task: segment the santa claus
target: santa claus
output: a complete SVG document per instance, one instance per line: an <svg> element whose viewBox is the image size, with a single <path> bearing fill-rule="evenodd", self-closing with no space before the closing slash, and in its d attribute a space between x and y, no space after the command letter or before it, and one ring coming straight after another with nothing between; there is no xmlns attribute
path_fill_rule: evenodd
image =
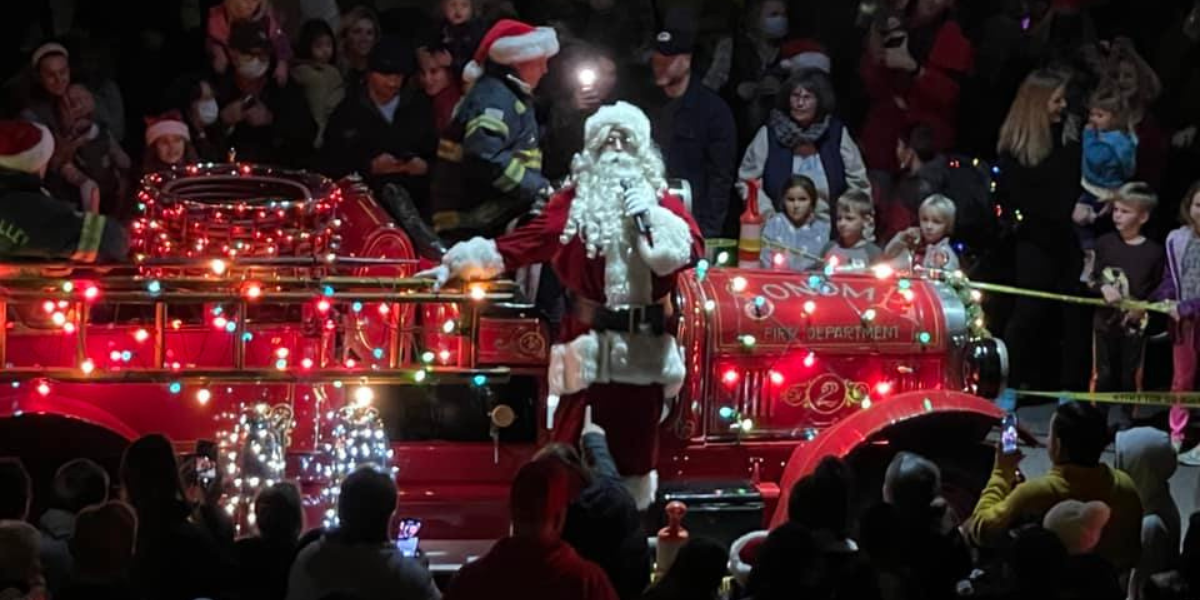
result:
<svg viewBox="0 0 1200 600"><path fill-rule="evenodd" d="M686 375L682 354L673 333L671 296L679 273L704 255L704 243L699 228L679 199L667 194L664 163L652 140L649 120L639 108L624 102L601 107L585 124L584 149L574 157L570 184L554 195L541 213L529 223L497 239L475 238L455 245L445 254L441 266L425 273L442 283L451 278L486 279L531 264L547 262L563 282L570 308L562 326L562 340L552 348L548 377L551 396L559 397L554 436L557 441L573 442L579 434L588 405L595 423L607 431L614 459L640 509L653 503L657 486L658 430L665 400L676 396Z"/></svg>

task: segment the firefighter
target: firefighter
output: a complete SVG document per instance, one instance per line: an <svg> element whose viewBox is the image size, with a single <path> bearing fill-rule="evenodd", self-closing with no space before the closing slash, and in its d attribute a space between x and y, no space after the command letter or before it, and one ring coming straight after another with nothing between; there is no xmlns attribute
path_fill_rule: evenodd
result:
<svg viewBox="0 0 1200 600"><path fill-rule="evenodd" d="M473 235L495 236L513 219L526 214L535 204L548 198L553 189L541 172L542 160L532 95L546 71L548 59L559 51L555 30L505 19L497 22L481 41L474 58L464 69L464 79L471 87L461 102L440 141L432 186L433 222L435 231L444 238L465 239Z"/></svg>
<svg viewBox="0 0 1200 600"><path fill-rule="evenodd" d="M128 252L128 241L124 230L119 224L104 216L80 212L72 205L49 196L42 186L42 179L54 150L54 138L48 129L41 125L26 121L0 120L0 259L21 258L66 259L83 262L111 262L124 260Z"/></svg>

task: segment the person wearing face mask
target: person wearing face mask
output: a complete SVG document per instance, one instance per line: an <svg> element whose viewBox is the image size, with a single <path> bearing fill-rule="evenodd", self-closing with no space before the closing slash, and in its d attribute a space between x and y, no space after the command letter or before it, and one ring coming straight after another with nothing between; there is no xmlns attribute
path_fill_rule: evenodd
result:
<svg viewBox="0 0 1200 600"><path fill-rule="evenodd" d="M686 27L674 26L657 34L651 61L655 84L660 92L649 112L654 115L654 139L662 149L669 178L686 180L690 184L693 200L692 211L705 237L722 237L732 189L736 157L737 139L733 116L727 104L714 92L705 87L691 72L695 33Z"/></svg>
<svg viewBox="0 0 1200 600"><path fill-rule="evenodd" d="M771 69L780 62L781 44L789 32L789 21L786 3L781 0L760 0L749 4L742 30L735 38L732 46L731 67L729 89L733 94L728 94L738 121L738 129L744 138L739 145L749 142L748 135L762 125L781 88L782 82L780 74Z"/></svg>
<svg viewBox="0 0 1200 600"><path fill-rule="evenodd" d="M266 162L287 166L303 166L310 157L317 128L302 92L290 82L281 85L270 75L272 56L271 38L262 26L252 21L239 21L233 25L229 39L230 69L216 84L216 97L220 106L219 120L231 149L236 151L238 160Z"/></svg>
<svg viewBox="0 0 1200 600"><path fill-rule="evenodd" d="M224 134L224 128L220 123L220 109L212 84L204 77L194 74L187 74L170 83L165 96L167 100L166 109L178 112L189 131L189 137L198 161L203 162L220 162L227 159L228 147Z"/></svg>
<svg viewBox="0 0 1200 600"><path fill-rule="evenodd" d="M378 193L389 182L402 186L420 207L427 204L428 174L436 146L433 115L429 99L419 88L404 85L417 69L413 47L396 38L384 37L372 51L364 84L350 93L330 117L323 154L322 166L324 171L336 178L355 172L361 173Z"/></svg>

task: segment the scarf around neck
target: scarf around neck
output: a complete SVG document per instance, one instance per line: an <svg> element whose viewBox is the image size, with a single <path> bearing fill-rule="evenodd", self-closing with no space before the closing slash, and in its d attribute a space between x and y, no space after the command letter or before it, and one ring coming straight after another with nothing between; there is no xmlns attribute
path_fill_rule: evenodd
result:
<svg viewBox="0 0 1200 600"><path fill-rule="evenodd" d="M807 126L803 127L797 123L788 115L777 109L772 109L768 119L768 126L782 145L794 149L803 144L816 145L817 141L825 134L828 129L830 121L830 115L826 115Z"/></svg>

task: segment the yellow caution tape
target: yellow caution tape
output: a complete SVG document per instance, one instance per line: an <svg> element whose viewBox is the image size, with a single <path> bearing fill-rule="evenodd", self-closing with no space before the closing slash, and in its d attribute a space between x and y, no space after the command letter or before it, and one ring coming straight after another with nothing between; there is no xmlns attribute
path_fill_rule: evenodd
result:
<svg viewBox="0 0 1200 600"><path fill-rule="evenodd" d="M1064 399L1073 401L1158 406L1165 406L1176 405L1200 407L1200 392L1163 392L1155 391L1133 392L1100 392L1038 391L1016 390L1016 395L1055 399Z"/></svg>
<svg viewBox="0 0 1200 600"><path fill-rule="evenodd" d="M967 286L981 291L1024 296L1070 303L1103 307L1117 308L1124 310L1139 310L1169 314L1174 303L1170 301L1153 302L1130 299L1122 300L1111 305L1102 298L1076 296L1042 291L997 284L974 281L970 281Z"/></svg>

